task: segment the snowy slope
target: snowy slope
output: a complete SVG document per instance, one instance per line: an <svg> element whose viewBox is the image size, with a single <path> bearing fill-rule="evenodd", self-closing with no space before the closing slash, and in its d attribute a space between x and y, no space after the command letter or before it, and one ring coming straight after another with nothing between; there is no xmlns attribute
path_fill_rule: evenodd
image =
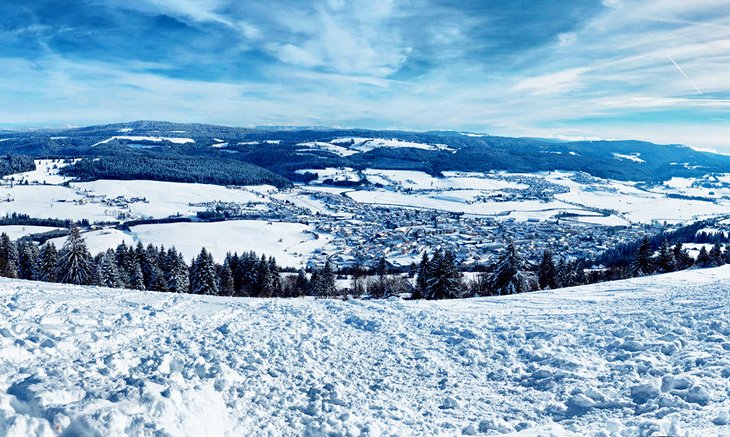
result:
<svg viewBox="0 0 730 437"><path fill-rule="evenodd" d="M522 435L730 435L730 310L730 266L563 290L508 297L435 302L238 299L137 292L0 280L0 435L287 435L441 435L515 433Z"/></svg>

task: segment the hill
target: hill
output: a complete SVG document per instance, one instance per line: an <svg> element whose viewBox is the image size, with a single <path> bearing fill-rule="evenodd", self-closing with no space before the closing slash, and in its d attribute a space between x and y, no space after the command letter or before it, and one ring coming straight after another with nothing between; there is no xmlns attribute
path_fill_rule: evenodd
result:
<svg viewBox="0 0 730 437"><path fill-rule="evenodd" d="M1 279L0 288L0 435L333 435L480 435L521 432L525 435L718 435L730 433L730 315L728 311L730 266L517 296L431 302L398 300L370 301L235 299L67 286Z"/></svg>
<svg viewBox="0 0 730 437"><path fill-rule="evenodd" d="M590 141L564 142L535 138L515 138L448 132L415 132L297 127L287 128L240 128L210 125L148 121L133 122L68 129L0 132L0 153L28 155L35 157L88 157L65 171L84 180L102 178L131 179L135 178L216 183L263 183L284 186L290 181L307 180L307 175L298 174L296 170L338 167L420 170L438 176L444 171L487 171L534 172L550 170L580 171L608 179L656 182L676 177L696 177L711 173L730 173L730 156L702 152L680 145L661 145L637 141Z"/></svg>

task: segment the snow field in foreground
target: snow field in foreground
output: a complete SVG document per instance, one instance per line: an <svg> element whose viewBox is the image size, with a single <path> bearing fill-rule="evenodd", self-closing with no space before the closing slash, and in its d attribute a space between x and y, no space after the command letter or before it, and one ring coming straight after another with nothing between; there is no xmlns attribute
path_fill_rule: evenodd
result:
<svg viewBox="0 0 730 437"><path fill-rule="evenodd" d="M221 298L67 286L0 279L0 435L313 435L484 435L506 433L525 435L730 435L730 310L730 266L560 290L505 297L433 302L336 300Z"/></svg>

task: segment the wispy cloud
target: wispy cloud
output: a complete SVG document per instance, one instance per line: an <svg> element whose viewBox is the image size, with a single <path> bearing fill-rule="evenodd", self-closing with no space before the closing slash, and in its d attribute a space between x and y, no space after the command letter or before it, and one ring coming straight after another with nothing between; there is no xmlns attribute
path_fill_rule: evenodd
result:
<svg viewBox="0 0 730 437"><path fill-rule="evenodd" d="M730 84L726 81L730 59L730 0L606 0L595 2L535 0L527 9L522 2L450 2L442 0L352 0L278 1L264 2L224 0L83 0L64 4L63 14L51 0L41 0L20 6L12 2L0 3L0 118L5 125L62 125L150 118L246 125L267 124L323 124L348 126L485 131L496 134L574 138L634 138L730 149L726 123L719 122L730 106Z"/></svg>

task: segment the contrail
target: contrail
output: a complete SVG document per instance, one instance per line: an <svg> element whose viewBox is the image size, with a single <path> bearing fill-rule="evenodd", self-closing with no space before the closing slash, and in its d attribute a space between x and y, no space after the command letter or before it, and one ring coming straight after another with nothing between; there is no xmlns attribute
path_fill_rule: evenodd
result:
<svg viewBox="0 0 730 437"><path fill-rule="evenodd" d="M703 95L703 93L697 86L687 75L684 71L675 61L671 56L671 55L667 54L667 56L670 60L686 79L696 90L700 95Z"/></svg>

